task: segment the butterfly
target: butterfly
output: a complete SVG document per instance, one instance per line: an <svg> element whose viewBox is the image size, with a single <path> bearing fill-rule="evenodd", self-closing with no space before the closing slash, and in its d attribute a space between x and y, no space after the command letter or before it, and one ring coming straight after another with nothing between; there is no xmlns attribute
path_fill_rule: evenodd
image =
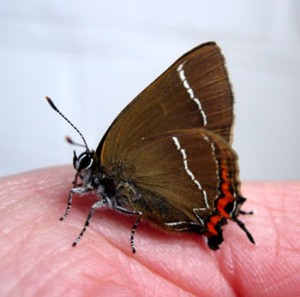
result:
<svg viewBox="0 0 300 297"><path fill-rule="evenodd" d="M209 248L216 251L223 241L222 226L229 220L235 222L246 234L250 242L254 243L254 239L243 222L238 219L239 214L246 214L240 208L246 200L240 193L238 158L232 147L233 105L234 99L225 64L225 60L220 49L215 42L208 42L194 48L181 57L133 100L115 119L101 140L96 150L91 150L82 134L60 111L49 97L46 98L51 107L63 117L78 133L82 139L85 151L78 155L74 151L73 164L76 172L66 211L61 219L65 219L70 212L73 196L94 193L97 199L91 208L83 229L73 244L75 246L81 239L95 211L106 207L136 217L130 236L132 252L136 252L135 243L135 232L142 219L163 230L173 232L193 232L206 236ZM70 143L76 144L69 138Z"/></svg>

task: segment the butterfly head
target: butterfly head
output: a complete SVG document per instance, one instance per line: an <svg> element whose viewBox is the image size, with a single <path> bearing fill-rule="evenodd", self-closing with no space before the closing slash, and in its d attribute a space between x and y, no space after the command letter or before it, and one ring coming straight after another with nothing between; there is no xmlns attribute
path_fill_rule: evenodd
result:
<svg viewBox="0 0 300 297"><path fill-rule="evenodd" d="M48 97L46 97L46 99L52 108L72 126L77 132L81 138L83 142L83 144L78 143L73 141L69 136L66 137L66 141L71 144L85 148L85 151L78 156L77 155L75 151L74 150L73 161L73 165L76 171L77 171L76 176L78 176L82 178L90 172L95 162L96 157L95 156L95 152L90 150L84 137L82 134L72 122L63 114L60 111L54 104L52 100Z"/></svg>
<svg viewBox="0 0 300 297"><path fill-rule="evenodd" d="M73 182L74 188L81 186L87 189L91 189L99 185L99 179L97 178L96 177L94 173L93 168L95 168L96 160L96 156L94 151L89 151L87 148L87 150L83 152L77 156L76 152L74 150L73 160L73 164L74 168L76 171L75 177ZM78 181L81 180L81 182Z"/></svg>
<svg viewBox="0 0 300 297"><path fill-rule="evenodd" d="M92 166L94 163L94 154L91 152L87 150L79 155L78 157L75 151L74 152L73 161L73 165L76 170L78 173L86 171L92 168Z"/></svg>

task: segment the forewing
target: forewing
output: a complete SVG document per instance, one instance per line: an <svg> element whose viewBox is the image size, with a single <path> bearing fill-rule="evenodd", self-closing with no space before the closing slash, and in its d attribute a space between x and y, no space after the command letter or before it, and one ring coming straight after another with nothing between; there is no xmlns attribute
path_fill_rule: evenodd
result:
<svg viewBox="0 0 300 297"><path fill-rule="evenodd" d="M101 156L101 164L107 169L116 162L119 156L130 146L141 139L155 136L170 131L203 127L220 135L225 141L230 142L230 131L233 120L233 98L223 56L218 46L214 43L210 42L197 47L180 58L157 79L141 93L120 113L103 138L97 149L97 154Z"/></svg>

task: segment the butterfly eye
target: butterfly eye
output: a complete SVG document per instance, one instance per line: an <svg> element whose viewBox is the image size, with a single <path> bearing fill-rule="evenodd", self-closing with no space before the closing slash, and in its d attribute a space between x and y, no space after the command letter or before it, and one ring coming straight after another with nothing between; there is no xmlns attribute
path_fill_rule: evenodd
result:
<svg viewBox="0 0 300 297"><path fill-rule="evenodd" d="M75 152L74 153L73 162L74 168L78 171L90 169L93 163L93 157L91 153L89 152L85 152L80 155L78 158Z"/></svg>

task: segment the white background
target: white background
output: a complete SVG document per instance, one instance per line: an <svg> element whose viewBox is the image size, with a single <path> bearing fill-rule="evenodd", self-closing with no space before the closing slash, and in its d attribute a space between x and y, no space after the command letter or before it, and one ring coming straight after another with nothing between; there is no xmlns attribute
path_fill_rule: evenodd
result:
<svg viewBox="0 0 300 297"><path fill-rule="evenodd" d="M236 119L234 146L240 157L241 178L245 180L300 179L300 134L299 130L300 94L300 2L296 0L212 1L181 1L177 0L153 1L65 1L11 0L0 2L0 142L0 176L51 165L71 163L73 148L64 141L64 135L70 135L78 141L78 136L60 117L51 110L44 99L45 94L52 97L57 106L75 123L85 136L91 148L95 148L109 125L125 105L181 55L195 46L210 40L217 41L226 57L231 80L234 87Z"/></svg>

